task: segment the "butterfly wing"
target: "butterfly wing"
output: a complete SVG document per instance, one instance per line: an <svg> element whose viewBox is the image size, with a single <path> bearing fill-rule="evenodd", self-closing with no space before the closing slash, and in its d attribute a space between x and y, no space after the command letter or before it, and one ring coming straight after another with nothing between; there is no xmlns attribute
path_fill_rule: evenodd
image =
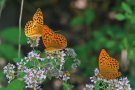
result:
<svg viewBox="0 0 135 90"><path fill-rule="evenodd" d="M99 76L106 79L114 79L120 76L121 74L122 73L118 71L119 69L119 64L117 60L113 58L110 57L107 52L103 49L102 50L100 54L98 64L99 62Z"/></svg>
<svg viewBox="0 0 135 90"><path fill-rule="evenodd" d="M35 26L33 21L28 21L25 26L25 30L24 28L25 32L25 34L26 36L31 38L34 37L40 37L41 36L41 32L40 34L38 30L37 29L39 28Z"/></svg>
<svg viewBox="0 0 135 90"><path fill-rule="evenodd" d="M34 24L35 23L38 25L43 25L43 14L40 8L39 7L33 17Z"/></svg>
<svg viewBox="0 0 135 90"><path fill-rule="evenodd" d="M67 40L66 39L63 35L55 33L55 32L46 25L44 25L42 35L42 39L44 44L46 48L46 50L45 48L46 52L51 52L59 50L66 48L67 44Z"/></svg>
<svg viewBox="0 0 135 90"><path fill-rule="evenodd" d="M43 15L40 9L37 9L37 10L33 17L33 21L28 21L25 26L25 34L26 36L31 38L36 37L40 37L42 32L43 20Z"/></svg>
<svg viewBox="0 0 135 90"><path fill-rule="evenodd" d="M55 33L54 37L55 43L54 45L56 48L63 49L67 47L67 39L65 38L66 37L60 34Z"/></svg>

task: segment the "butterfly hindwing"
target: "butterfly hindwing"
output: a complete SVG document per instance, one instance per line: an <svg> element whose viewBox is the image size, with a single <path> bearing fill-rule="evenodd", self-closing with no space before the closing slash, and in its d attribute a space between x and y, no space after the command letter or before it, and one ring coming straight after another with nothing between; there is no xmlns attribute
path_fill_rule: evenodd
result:
<svg viewBox="0 0 135 90"><path fill-rule="evenodd" d="M42 35L42 39L44 44L46 48L46 50L45 48L46 52L51 52L59 50L66 48L67 44L67 40L66 39L63 35L55 33L53 30L48 27L49 26L44 25Z"/></svg>

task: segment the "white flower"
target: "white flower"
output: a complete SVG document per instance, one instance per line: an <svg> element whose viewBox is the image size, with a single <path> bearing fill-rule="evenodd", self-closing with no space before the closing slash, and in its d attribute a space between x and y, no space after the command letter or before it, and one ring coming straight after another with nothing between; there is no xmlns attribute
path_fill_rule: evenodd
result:
<svg viewBox="0 0 135 90"><path fill-rule="evenodd" d="M85 88L83 89L86 90L94 90L92 88L96 87L94 86L98 84L95 84L100 81L101 83L106 85L107 86L106 89L109 90L131 90L130 84L129 83L129 79L128 81L127 77L118 79L109 80L103 79L98 76L99 70L97 69L95 69L95 76L91 77L90 76L90 80L91 84L86 84ZM103 89L105 88L102 88L102 86L98 86L100 87Z"/></svg>
<svg viewBox="0 0 135 90"><path fill-rule="evenodd" d="M40 39L41 38L37 37L35 38L31 38L33 39L28 38L27 43L30 44L30 47L38 47Z"/></svg>
<svg viewBox="0 0 135 90"><path fill-rule="evenodd" d="M14 73L15 74L14 68L15 70L15 65L8 63L7 66L4 67L3 70L4 68L4 72L6 75L7 80L8 78L8 83L11 83L9 82L15 78L15 77Z"/></svg>
<svg viewBox="0 0 135 90"><path fill-rule="evenodd" d="M77 56L77 55L74 50L75 49L69 48L64 49L66 50L66 54L71 57L74 58Z"/></svg>
<svg viewBox="0 0 135 90"><path fill-rule="evenodd" d="M99 74L99 70L97 68L93 71L95 72L95 76L97 76Z"/></svg>
<svg viewBox="0 0 135 90"><path fill-rule="evenodd" d="M26 75L24 76L24 80L27 86L26 87L26 88L30 87L28 88L38 87L38 84L42 83L46 78L46 74L47 74L46 70L42 69L38 70L32 68L30 69L26 68L24 71Z"/></svg>

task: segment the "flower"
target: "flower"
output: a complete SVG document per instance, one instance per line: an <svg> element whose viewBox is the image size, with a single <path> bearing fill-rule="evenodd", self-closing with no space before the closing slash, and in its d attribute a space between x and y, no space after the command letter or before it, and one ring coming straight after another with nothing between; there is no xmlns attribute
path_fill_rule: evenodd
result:
<svg viewBox="0 0 135 90"><path fill-rule="evenodd" d="M6 73L6 78L8 79L8 83L11 83L9 82L15 78L15 77L14 73L15 74L14 68L15 70L15 65L9 63L3 68L4 70L5 75Z"/></svg>
<svg viewBox="0 0 135 90"><path fill-rule="evenodd" d="M30 47L38 47L40 39L41 38L38 37L34 38L30 39L32 38L28 38L27 43L30 44Z"/></svg>
<svg viewBox="0 0 135 90"><path fill-rule="evenodd" d="M127 77L122 77L118 79L110 80L103 79L98 76L99 71L96 67L95 71L95 75L92 77L90 77L90 84L86 84L85 88L83 89L86 90L100 89L107 90L131 90L130 84L129 83L129 79L128 81Z"/></svg>
<svg viewBox="0 0 135 90"><path fill-rule="evenodd" d="M75 58L77 55L74 50L75 49L69 48L64 49L67 51L65 52L67 56L69 56L73 58Z"/></svg>
<svg viewBox="0 0 135 90"><path fill-rule="evenodd" d="M40 88L39 85L47 78L53 78L51 77L57 78L61 80L66 81L70 79L70 75L69 71L66 71L66 68L64 66L65 63L69 61L67 60L72 60L72 65L68 67L74 67L76 69L77 67L80 63L79 59L76 58L76 54L73 49L63 49L65 50L60 50L53 53L45 53L41 58L41 53L37 50L33 50L29 52L27 56L23 58L16 63L17 67L16 74L17 72L17 77L23 78L25 83L26 83L26 88L34 88L38 89ZM8 65L4 67L4 72L9 80L9 82L13 79L15 78L15 70L14 72L15 67L14 65L9 63Z"/></svg>
<svg viewBox="0 0 135 90"><path fill-rule="evenodd" d="M38 84L42 83L46 78L46 70L42 69L36 69L38 70L31 68L26 68L24 71L26 75L24 76L24 80L26 84L26 88L27 88L30 87L28 88L38 87Z"/></svg>
<svg viewBox="0 0 135 90"><path fill-rule="evenodd" d="M32 61L36 59L41 61L45 61L43 60L45 59L40 57L40 53L36 53L38 52L32 50L32 51L28 53L28 56L24 58L27 62L30 61Z"/></svg>

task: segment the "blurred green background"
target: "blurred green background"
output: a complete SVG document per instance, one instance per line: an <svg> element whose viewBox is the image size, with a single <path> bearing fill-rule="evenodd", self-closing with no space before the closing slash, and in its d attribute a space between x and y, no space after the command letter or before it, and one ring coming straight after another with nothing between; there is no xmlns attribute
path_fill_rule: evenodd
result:
<svg viewBox="0 0 135 90"><path fill-rule="evenodd" d="M68 41L68 47L74 48L81 62L81 64L77 71L73 74L70 82L75 86L73 90L82 90L82 87L89 81L89 77L94 75L94 69L98 67L98 62L97 64L99 53L102 48L106 49L109 54L120 62L120 70L124 76L128 77L130 83L133 90L135 90L135 1L133 0L24 0L24 6L22 18L22 28L23 30L27 21L31 19L37 8L41 8L44 15L44 23L51 27L54 31L58 31L64 35L65 35ZM7 81L4 74L2 73L2 69L4 65L5 65L9 62L14 63L13 58L17 57L18 33L18 26L20 9L21 1L19 0L0 0L0 87L7 87ZM22 29L22 35L21 41L22 47L21 46L22 51L21 56L26 56L31 49L27 44L27 40ZM55 80L51 80L44 83L46 90L52 90L51 85L52 87ZM43 52L44 49L43 43L37 48Z"/></svg>

